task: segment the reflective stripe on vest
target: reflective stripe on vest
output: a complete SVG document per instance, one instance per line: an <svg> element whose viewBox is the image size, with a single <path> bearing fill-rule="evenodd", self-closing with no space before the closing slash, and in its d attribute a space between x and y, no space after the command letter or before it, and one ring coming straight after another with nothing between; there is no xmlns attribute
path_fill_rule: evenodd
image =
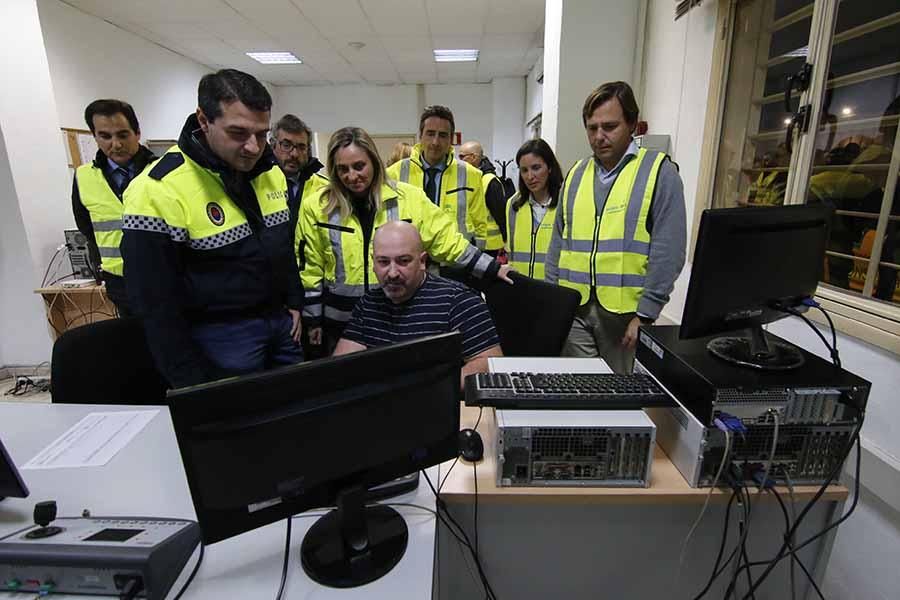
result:
<svg viewBox="0 0 900 600"><path fill-rule="evenodd" d="M471 239L471 236L466 225L467 201L467 170L464 165L456 164L457 174L457 224L460 232L465 236ZM483 249L481 245L478 248Z"/></svg>
<svg viewBox="0 0 900 600"><path fill-rule="evenodd" d="M194 167L182 170L179 177L166 182L175 196L188 199L180 210L172 210L166 215L128 214L123 218L123 228L161 233L167 233L175 242L186 242L191 249L203 251L215 250L241 241L253 234L244 212L228 195L219 174L195 164L187 155L176 148L169 151L181 153L186 162L193 163ZM255 195L265 226L271 228L287 223L290 219L284 175L276 166L252 179L250 183Z"/></svg>
<svg viewBox="0 0 900 600"><path fill-rule="evenodd" d="M441 180L442 189L446 180L443 176L452 168L457 168L457 185L456 194L457 208L456 212L457 224L459 230L463 235L471 240L473 236L469 232L466 222L467 212L467 173L465 167L457 162L447 167L443 172ZM400 161L399 176L398 181L405 183L410 183L411 158L405 158ZM479 249L483 249L484 241L477 239ZM443 197L439 197L438 205L442 207ZM424 171L423 173L423 183L424 181Z"/></svg>
<svg viewBox="0 0 900 600"><path fill-rule="evenodd" d="M578 290L582 297L582 304L587 302L593 288L601 305L613 313L635 312L644 286L649 253L650 237L646 224L660 166L665 157L663 153L643 149L622 168L614 181L604 204L602 216L598 216L594 195L595 162L593 158L583 159L571 172L564 188L564 229L559 261L559 284Z"/></svg>
<svg viewBox="0 0 900 600"><path fill-rule="evenodd" d="M79 194L82 203L89 212L94 232L94 240L97 245L101 259L101 267L104 272L119 276L123 276L124 266L119 247L122 239L123 203L110 187L101 169L90 163L81 166L75 171Z"/></svg>
<svg viewBox="0 0 900 600"><path fill-rule="evenodd" d="M550 245L556 213L556 207L547 210L537 230L534 232L533 208L530 202L524 203L518 210L514 210L513 205L519 198L518 193L510 199L507 206L508 242L510 252L509 257L510 264L513 269L532 278L543 280L545 275L544 265L547 251Z"/></svg>
<svg viewBox="0 0 900 600"><path fill-rule="evenodd" d="M342 235L346 227L341 224L340 210L334 210L329 217L329 223L332 227L328 229L330 243L335 262L335 281L328 285L329 292L336 294L347 296L361 297L366 291L364 284L348 284L346 275L345 258ZM396 198L389 198L384 201L385 213L387 221L396 221L400 219L398 202ZM379 283L375 280L369 284L370 289L379 288Z"/></svg>
<svg viewBox="0 0 900 600"><path fill-rule="evenodd" d="M486 241L485 248L488 250L498 250L503 247L503 236L499 226L493 216L490 209L486 209L486 216L487 220L486 227ZM482 178L483 188L483 192L485 199L485 204L487 204L487 196L488 188L491 182L500 179L493 173L485 173Z"/></svg>

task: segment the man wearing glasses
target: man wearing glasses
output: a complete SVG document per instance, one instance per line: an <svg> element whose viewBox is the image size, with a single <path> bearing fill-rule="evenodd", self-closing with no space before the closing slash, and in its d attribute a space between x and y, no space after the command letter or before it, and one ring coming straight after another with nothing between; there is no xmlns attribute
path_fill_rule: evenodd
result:
<svg viewBox="0 0 900 600"><path fill-rule="evenodd" d="M276 124L271 142L275 156L287 180L288 188L288 206L290 210L291 231L295 231L301 201L309 195L319 190L328 183L328 179L317 172L324 166L317 158L310 156L311 130L303 121L293 114L285 114Z"/></svg>

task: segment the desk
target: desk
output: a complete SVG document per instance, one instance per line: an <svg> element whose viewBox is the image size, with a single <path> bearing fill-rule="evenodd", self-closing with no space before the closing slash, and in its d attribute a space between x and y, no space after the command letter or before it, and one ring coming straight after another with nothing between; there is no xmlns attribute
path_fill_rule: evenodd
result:
<svg viewBox="0 0 900 600"><path fill-rule="evenodd" d="M45 305L48 321L51 327L51 334L54 340L69 329L91 323L116 317L117 313L115 305L107 298L104 285L93 285L85 287L69 288L58 286L39 288L33 291L42 296Z"/></svg>
<svg viewBox="0 0 900 600"><path fill-rule="evenodd" d="M139 435L104 467L75 469L29 470L21 472L32 494L26 499L11 498L0 502L0 536L32 524L33 504L38 501L56 499L60 516L78 516L86 507L96 516L156 516L196 519L168 409L160 406L160 412ZM409 526L409 546L401 562L386 576L366 586L345 590L326 588L311 581L300 568L299 551L304 534L316 519L300 517L294 519L285 598L352 600L356 598L395 600L402 598L431 598L434 551L435 520L432 514L414 507L397 507ZM183 599L250 599L275 597L280 580L285 538L285 522L279 522L209 546L197 576ZM0 403L0 434L16 465L24 464L46 445L85 415L93 411L148 409L142 407ZM434 508L434 498L423 480L417 491L391 500ZM193 559L168 597L173 597L185 576L194 565ZM22 600L22 594L0 593L0 599ZM433 482L438 475L438 467L429 470Z"/></svg>
<svg viewBox="0 0 900 600"><path fill-rule="evenodd" d="M567 488L497 487L493 449L496 431L494 410L484 409L478 429L484 440L485 459L477 465L478 532L481 561L497 596L519 600L551 598L581 599L612 598L692 598L705 586L718 549L728 494L715 490L709 508L690 543L677 590L675 584L682 544L709 490L691 488L662 451L655 447L650 488ZM438 534L439 596L440 600L480 597L480 583L469 574L469 566L454 539L441 527ZM759 504L754 506L747 548L752 561L773 558L781 544L784 521L779 506L767 493ZM473 537L475 482L471 463L461 461L450 474L440 493L454 516ZM601 372L607 367L597 359L504 359L490 359L494 371ZM796 539L805 541L841 513L847 489L833 485L804 520ZM805 564L820 584L833 542L833 532L799 552ZM755 595L758 600L790 599L788 560L778 566ZM462 406L461 427L474 427L480 409ZM722 598L730 577L730 568L710 590L708 598ZM807 486L795 488L799 511L818 488ZM810 597L811 588L799 568L797 572L798 598ZM737 509L732 511L731 540L735 539ZM788 491L779 489L784 499L788 502ZM746 582L737 589L746 591Z"/></svg>

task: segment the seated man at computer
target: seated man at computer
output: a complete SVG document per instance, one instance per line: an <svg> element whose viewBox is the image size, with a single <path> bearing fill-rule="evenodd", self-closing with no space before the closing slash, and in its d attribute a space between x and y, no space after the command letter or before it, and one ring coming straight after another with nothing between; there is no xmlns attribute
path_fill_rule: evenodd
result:
<svg viewBox="0 0 900 600"><path fill-rule="evenodd" d="M371 290L356 304L351 318L335 348L334 356L436 334L459 331L462 335L463 380L467 374L488 371L487 358L493 356L502 356L498 336L487 307L483 300L468 288L460 284L426 272L426 256L419 233L412 224L401 221L391 221L378 228L373 238L373 269L381 288Z"/></svg>

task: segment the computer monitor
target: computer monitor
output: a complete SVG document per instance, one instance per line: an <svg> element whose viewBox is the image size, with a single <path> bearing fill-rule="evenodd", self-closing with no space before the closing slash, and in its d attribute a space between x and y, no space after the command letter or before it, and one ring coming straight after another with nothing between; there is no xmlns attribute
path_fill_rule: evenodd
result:
<svg viewBox="0 0 900 600"><path fill-rule="evenodd" d="M456 457L458 452L461 352L460 333L450 333L173 391L168 394L172 419L204 543L214 543L313 508L338 506L315 523L303 540L301 554L303 568L312 579L333 587L350 587L367 583L387 573L404 555L408 533L404 518L392 508L381 505L366 506L366 488Z"/></svg>
<svg viewBox="0 0 900 600"><path fill-rule="evenodd" d="M25 483L0 439L0 501L7 497L14 497L23 498L28 497L29 491Z"/></svg>
<svg viewBox="0 0 900 600"><path fill-rule="evenodd" d="M680 334L682 340L738 330L746 330L740 335L713 338L707 345L708 350L723 360L748 367L769 370L791 369L803 365L803 356L795 346L767 337L761 326L788 316L786 309L805 311L802 300L813 296L823 273L831 209L824 206L797 205L776 207L709 209L702 214Z"/></svg>

